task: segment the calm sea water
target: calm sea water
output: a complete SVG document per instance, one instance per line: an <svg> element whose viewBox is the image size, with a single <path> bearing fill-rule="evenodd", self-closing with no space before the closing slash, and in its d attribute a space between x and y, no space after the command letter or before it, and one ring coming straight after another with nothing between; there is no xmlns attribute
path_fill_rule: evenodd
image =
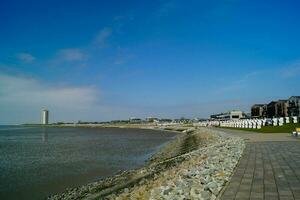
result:
<svg viewBox="0 0 300 200"><path fill-rule="evenodd" d="M88 183L114 174L120 170L126 170L136 168L145 164L145 162L156 150L174 137L175 133L155 131L151 130L102 128L47 128L35 127L35 128L16 126L0 126L0 199L43 199L50 195L64 191L68 187L73 187Z"/></svg>

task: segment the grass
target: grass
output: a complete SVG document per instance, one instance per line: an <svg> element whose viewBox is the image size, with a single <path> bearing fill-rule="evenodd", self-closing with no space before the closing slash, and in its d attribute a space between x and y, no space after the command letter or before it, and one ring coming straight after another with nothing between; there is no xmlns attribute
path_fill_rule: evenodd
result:
<svg viewBox="0 0 300 200"><path fill-rule="evenodd" d="M264 126L260 129L242 128L223 127L221 128L231 129L247 131L263 133L290 133L296 130L294 129L296 128L300 128L300 123L295 124L293 123L288 123L290 124L285 124L282 126Z"/></svg>

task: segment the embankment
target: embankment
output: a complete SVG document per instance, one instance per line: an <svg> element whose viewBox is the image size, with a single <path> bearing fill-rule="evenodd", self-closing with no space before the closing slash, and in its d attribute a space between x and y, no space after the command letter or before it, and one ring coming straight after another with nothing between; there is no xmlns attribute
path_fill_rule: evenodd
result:
<svg viewBox="0 0 300 200"><path fill-rule="evenodd" d="M229 179L242 154L245 145L242 139L230 136L220 131L201 128L191 131L186 131L161 149L151 158L146 166L140 169L123 172L112 177L108 178L86 185L76 188L69 189L65 193L49 197L49 199L185 199L216 199L219 193L225 184Z"/></svg>

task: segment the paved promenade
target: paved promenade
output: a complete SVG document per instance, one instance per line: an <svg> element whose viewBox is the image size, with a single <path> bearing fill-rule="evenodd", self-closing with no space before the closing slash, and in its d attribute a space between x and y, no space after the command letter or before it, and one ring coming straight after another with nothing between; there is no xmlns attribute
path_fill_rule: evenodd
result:
<svg viewBox="0 0 300 200"><path fill-rule="evenodd" d="M231 130L224 129L224 132L226 132L243 137L247 142L246 149L244 150L244 154L237 167L232 178L221 197L222 200L244 200L248 199L259 200L295 200L293 199L300 200L300 140L292 137L287 134L263 134Z"/></svg>

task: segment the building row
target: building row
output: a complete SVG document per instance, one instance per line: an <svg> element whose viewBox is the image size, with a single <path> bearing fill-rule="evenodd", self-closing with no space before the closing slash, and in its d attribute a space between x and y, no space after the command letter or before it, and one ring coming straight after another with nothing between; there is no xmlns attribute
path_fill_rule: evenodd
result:
<svg viewBox="0 0 300 200"><path fill-rule="evenodd" d="M266 104L256 104L251 107L251 117L254 118L264 118L283 117L290 117L295 116L300 117L300 96L291 96L290 98L286 100L282 100L272 101L270 103Z"/></svg>
<svg viewBox="0 0 300 200"><path fill-rule="evenodd" d="M159 124L166 123L177 123L182 124L191 123L197 120L198 119L191 119L183 118L183 117L179 119L173 119L161 118L152 117L148 117L144 119L134 117L130 117L128 123L161 123Z"/></svg>

